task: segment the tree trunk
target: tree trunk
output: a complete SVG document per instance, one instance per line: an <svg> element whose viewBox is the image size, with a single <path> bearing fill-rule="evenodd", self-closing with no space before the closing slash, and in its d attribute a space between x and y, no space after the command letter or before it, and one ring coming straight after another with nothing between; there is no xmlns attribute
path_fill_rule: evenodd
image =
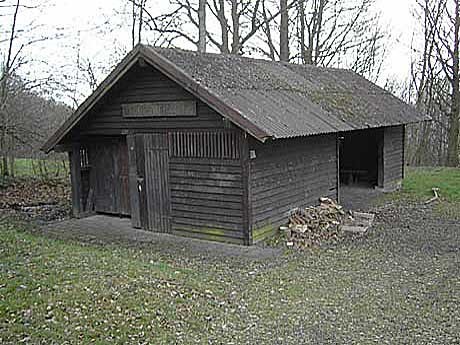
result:
<svg viewBox="0 0 460 345"><path fill-rule="evenodd" d="M206 11L207 1L205 0L199 0L198 16L199 18L199 36L198 51L201 52L206 52Z"/></svg>
<svg viewBox="0 0 460 345"><path fill-rule="evenodd" d="M232 25L233 29L232 40L232 46L231 53L234 54L238 54L240 51L240 28L238 8L238 0L231 0L231 9Z"/></svg>
<svg viewBox="0 0 460 345"><path fill-rule="evenodd" d="M1 173L3 177L5 177L9 176L8 161L7 157L5 154L2 158L2 171Z"/></svg>
<svg viewBox="0 0 460 345"><path fill-rule="evenodd" d="M222 45L220 47L221 53L227 54L229 53L228 36L228 28L227 21L225 15L225 0L219 0L219 2L218 17L221 30Z"/></svg>
<svg viewBox="0 0 460 345"><path fill-rule="evenodd" d="M306 63L306 59L305 40L305 31L306 27L305 18L305 0L298 0L298 10L300 18L299 17L300 23L300 31L299 38L300 42L299 43L300 47L301 61L304 65Z"/></svg>
<svg viewBox="0 0 460 345"><path fill-rule="evenodd" d="M131 30L132 45L133 49L136 44L136 0L132 0L132 32Z"/></svg>
<svg viewBox="0 0 460 345"><path fill-rule="evenodd" d="M143 22L143 18L144 8L146 4L146 0L141 0L140 2L139 15L138 34L138 42L136 43L141 43L142 41L142 36Z"/></svg>
<svg viewBox="0 0 460 345"><path fill-rule="evenodd" d="M287 5L287 0L280 0L280 14L281 18L280 23L280 61L289 62L289 28L288 30L289 17Z"/></svg>
<svg viewBox="0 0 460 345"><path fill-rule="evenodd" d="M460 102L460 87L459 82L460 78L459 73L459 50L460 28L460 1L456 0L454 31L454 42L452 72L452 87L451 100L449 124L447 165L455 167L459 165L459 124Z"/></svg>

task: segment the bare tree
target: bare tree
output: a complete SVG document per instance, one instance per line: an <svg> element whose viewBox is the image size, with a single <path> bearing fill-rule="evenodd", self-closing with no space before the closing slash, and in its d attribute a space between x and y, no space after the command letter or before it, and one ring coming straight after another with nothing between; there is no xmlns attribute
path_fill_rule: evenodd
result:
<svg viewBox="0 0 460 345"><path fill-rule="evenodd" d="M142 37L144 25L144 14L147 3L148 0L128 0L131 4L132 11L131 22L131 38L133 48L137 44L142 42Z"/></svg>
<svg viewBox="0 0 460 345"><path fill-rule="evenodd" d="M152 9L144 9L145 19L145 25L163 37L167 37L169 43L179 40L183 40L196 46L197 50L201 50L204 38L206 36L206 43L218 49L221 53L242 54L244 49L251 50L250 41L257 38L257 34L266 24L275 20L280 14L280 9L264 13L262 9L269 0L170 0L170 11L154 17ZM215 22L220 29L216 32L210 30L204 25L200 25L200 23ZM200 20L203 14L205 18Z"/></svg>
<svg viewBox="0 0 460 345"><path fill-rule="evenodd" d="M13 55L13 46L15 39L19 10L21 5L20 0L17 0L14 6L14 13L12 17L11 27L6 55L6 60L2 67L0 81L0 123L1 127L0 140L0 150L2 157L2 167L1 172L3 176L7 176L9 174L8 170L8 134L10 130L9 116L8 115L7 109L9 93L10 80L17 55Z"/></svg>
<svg viewBox="0 0 460 345"><path fill-rule="evenodd" d="M459 129L460 95L459 51L460 39L460 0L440 0L435 2L427 0L418 0L418 6L423 15L425 46L420 58L422 62L416 80L418 80L417 99L418 104L428 105L428 111L433 107L433 103L426 103L436 100L435 104L445 115L448 121L442 121L446 130L447 153L446 164L450 166L459 166ZM420 146L425 146L425 142L431 134L427 132L430 127L426 126L426 130L419 134ZM433 89L433 85L438 87ZM439 120L435 116L435 121Z"/></svg>
<svg viewBox="0 0 460 345"><path fill-rule="evenodd" d="M423 23L420 27L422 34L422 49L418 50L419 44L415 44L412 50L415 54L411 68L411 79L406 92L410 100L422 112L431 116L432 121L410 126L407 132L407 159L410 164L419 165L458 165L458 35L454 26L458 24L458 0L445 0L434 2L427 0L418 0L415 14L418 22Z"/></svg>
<svg viewBox="0 0 460 345"><path fill-rule="evenodd" d="M0 75L0 165L0 171L3 176L10 175L14 160L14 150L17 144L23 145L35 138L38 127L33 112L27 112L32 118L24 117L26 108L20 103L24 94L28 94L46 86L50 84L51 77L31 77L27 79L19 77L22 68L32 64L34 58L25 53L31 45L50 39L46 37L36 37L32 35L36 31L34 26L29 25L25 28L19 26L19 19L23 10L37 9L38 5L30 1L22 0L2 1L1 9L5 11L4 15L11 21L5 32L7 38L0 37L0 43L4 43L0 47L4 49L0 54L4 59L1 66Z"/></svg>
<svg viewBox="0 0 460 345"><path fill-rule="evenodd" d="M334 66L351 68L356 71L369 77L372 73L377 75L382 64L384 53L384 33L378 22L379 18L371 10L375 0L295 0L293 4L287 4L288 8L292 7L289 18L282 14L280 22L275 20L269 25L264 25L262 39L266 44L266 48L262 47L258 50L271 59L286 60L286 37L288 41L292 59L301 63L323 66ZM268 17L279 9L275 6L263 6L264 16ZM274 32L280 32L279 52L276 48L279 44L274 40L277 36ZM287 14L284 9L285 1L281 0L280 5L281 13ZM289 21L287 27L291 29L291 34L286 35L286 17Z"/></svg>
<svg viewBox="0 0 460 345"><path fill-rule="evenodd" d="M287 0L280 0L280 61L289 62L289 16Z"/></svg>
<svg viewBox="0 0 460 345"><path fill-rule="evenodd" d="M198 16L199 28L199 38L198 51L202 52L206 52L206 39L207 41L206 34L206 13L207 1L205 0L199 0Z"/></svg>

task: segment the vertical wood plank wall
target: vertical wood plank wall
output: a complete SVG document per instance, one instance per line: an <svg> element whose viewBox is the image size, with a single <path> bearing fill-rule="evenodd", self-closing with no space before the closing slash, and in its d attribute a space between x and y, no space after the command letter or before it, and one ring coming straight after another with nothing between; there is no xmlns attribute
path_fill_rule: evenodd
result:
<svg viewBox="0 0 460 345"><path fill-rule="evenodd" d="M72 193L72 213L74 217L79 217L83 211L82 189L81 184L81 168L80 143L76 142L72 144L72 150L69 154L70 171L71 175Z"/></svg>
<svg viewBox="0 0 460 345"><path fill-rule="evenodd" d="M282 223L286 222L289 211L297 207L318 204L318 197L326 197L337 198L337 156L336 135L324 135L275 141L263 145L252 140L249 150L255 150L256 158L250 160L251 182L252 218L252 225L253 241L257 242L273 234Z"/></svg>
<svg viewBox="0 0 460 345"><path fill-rule="evenodd" d="M170 194L169 171L168 138L168 134L152 134L143 136L145 149L144 155L145 159L145 192L148 220L148 229L160 232L170 232Z"/></svg>
<svg viewBox="0 0 460 345"><path fill-rule="evenodd" d="M385 191L389 191L397 189L401 186L401 182L404 176L404 126L394 126L392 127L384 127L383 138L383 187Z"/></svg>

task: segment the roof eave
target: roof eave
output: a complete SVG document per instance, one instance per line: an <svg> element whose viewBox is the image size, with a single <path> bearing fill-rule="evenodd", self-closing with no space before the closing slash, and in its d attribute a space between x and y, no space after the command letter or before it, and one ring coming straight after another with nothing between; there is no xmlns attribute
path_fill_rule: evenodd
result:
<svg viewBox="0 0 460 345"><path fill-rule="evenodd" d="M201 85L176 65L152 49L140 44L138 44L117 66L101 84L97 88L43 145L40 149L46 153L52 151L72 129L131 68L136 63L141 59L143 60L170 78L193 95L201 100L224 117L227 118L240 128L262 142L272 136L248 120L237 110L228 105L209 89Z"/></svg>

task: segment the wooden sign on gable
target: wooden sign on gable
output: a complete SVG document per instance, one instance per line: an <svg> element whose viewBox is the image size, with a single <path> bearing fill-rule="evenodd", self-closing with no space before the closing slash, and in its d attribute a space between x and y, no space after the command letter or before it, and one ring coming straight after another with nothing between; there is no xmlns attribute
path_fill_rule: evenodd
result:
<svg viewBox="0 0 460 345"><path fill-rule="evenodd" d="M162 101L160 102L138 103L131 103L122 105L122 116L125 117L182 117L197 116L196 101Z"/></svg>

